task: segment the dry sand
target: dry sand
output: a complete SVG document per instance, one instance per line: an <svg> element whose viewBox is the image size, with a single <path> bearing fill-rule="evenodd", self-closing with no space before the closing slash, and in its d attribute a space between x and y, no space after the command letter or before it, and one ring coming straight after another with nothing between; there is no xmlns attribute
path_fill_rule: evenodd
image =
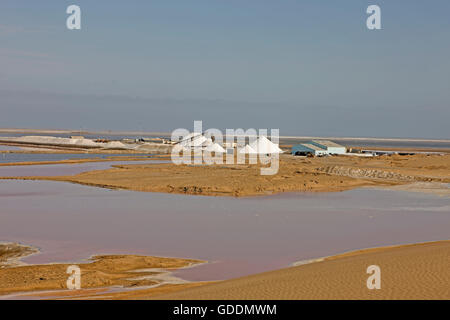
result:
<svg viewBox="0 0 450 320"><path fill-rule="evenodd" d="M36 248L29 246L16 243L4 242L0 242L0 269L12 266L22 265L20 259L26 256L39 252L40 251Z"/></svg>
<svg viewBox="0 0 450 320"><path fill-rule="evenodd" d="M200 262L196 260L150 257L131 255L113 255L93 257L91 263L79 264L82 270L82 290L69 291L65 289L67 276L65 272L68 264L33 265L0 269L0 294L29 291L29 297L45 299L189 299L233 299L238 300L263 299L450 299L450 241L433 242L359 250L317 260L311 263L231 280L205 283L175 282L164 284L157 280L160 269L175 269ZM368 276L366 272L368 265L378 265L381 269L381 290L368 290L366 284ZM122 286L126 289L110 290L114 285ZM44 290L56 290L58 291L41 292ZM141 286L151 286L142 290ZM150 268L157 268L152 273Z"/></svg>
<svg viewBox="0 0 450 320"><path fill-rule="evenodd" d="M450 155L383 156L371 158L366 158L339 156L316 158L303 158L284 155L280 157L280 169L276 175L268 176L260 175L260 165L196 165L152 164L118 165L111 169L87 172L72 176L46 177L21 177L8 179L65 181L107 188L117 188L141 191L218 196L244 196L265 195L283 192L314 191L341 191L363 186L389 186L423 182L446 183L450 182Z"/></svg>
<svg viewBox="0 0 450 320"><path fill-rule="evenodd" d="M99 255L91 258L88 263L76 263L81 269L83 290L93 288L102 288L114 286L122 286L126 288L157 285L164 281L164 277L159 276L166 271L185 267L202 262L198 260L190 259L156 257L133 255ZM66 272L68 266L73 265L69 263L61 263L38 265L11 265L11 260L36 252L28 247L15 244L0 244L0 259L3 263L0 269L0 295L3 295L20 292L54 290L65 290L53 295L66 294L67 287L66 282L69 275Z"/></svg>
<svg viewBox="0 0 450 320"><path fill-rule="evenodd" d="M175 293L159 295L153 298L162 299L234 299L238 300L255 299L446 299L450 299L450 240L438 242L362 250L348 253L328 258L323 261L245 277L183 290ZM365 272L370 265L378 265L381 269L381 290L368 290L366 283L367 279L370 275Z"/></svg>

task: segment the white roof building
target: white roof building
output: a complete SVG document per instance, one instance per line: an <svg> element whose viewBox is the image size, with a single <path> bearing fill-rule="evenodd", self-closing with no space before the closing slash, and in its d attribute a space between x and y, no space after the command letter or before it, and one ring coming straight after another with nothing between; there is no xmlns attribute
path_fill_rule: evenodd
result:
<svg viewBox="0 0 450 320"><path fill-rule="evenodd" d="M320 147L326 150L328 154L345 154L346 152L346 147L333 142L328 140L312 140L309 144L314 145Z"/></svg>

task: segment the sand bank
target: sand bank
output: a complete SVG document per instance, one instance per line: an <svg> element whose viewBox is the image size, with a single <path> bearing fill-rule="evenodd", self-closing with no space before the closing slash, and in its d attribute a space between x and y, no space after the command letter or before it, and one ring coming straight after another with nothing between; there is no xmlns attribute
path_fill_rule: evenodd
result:
<svg viewBox="0 0 450 320"><path fill-rule="evenodd" d="M265 195L283 192L294 192L313 191L322 192L347 190L364 186L386 186L401 185L419 182L429 182L446 183L450 182L450 155L439 155L385 156L370 158L364 158L340 156L317 158L301 158L283 154L280 159L280 166L277 174L270 176L261 176L259 165L193 165L157 164L119 165L111 169L87 172L71 176L45 177L21 177L16 179L46 180L65 181L100 187L127 189L137 191L141 191L218 196L246 196Z"/></svg>
<svg viewBox="0 0 450 320"><path fill-rule="evenodd" d="M82 280L82 290L95 288L94 292L102 288L109 288L115 286L126 288L149 286L153 287L165 282L175 287L189 284L181 281L177 282L167 277L167 271L185 267L204 262L199 260L189 259L143 256L137 255L99 255L91 257L87 263L75 263L81 268ZM11 293L56 290L65 290L61 292L54 292L47 294L54 296L69 294L70 295L75 292L68 292L66 284L68 276L66 272L68 266L74 263L61 263L38 265L28 265L14 266L7 262L18 256L22 257L35 252L28 247L15 244L0 244L0 262L5 261L0 270L0 297ZM84 293L79 290L76 295Z"/></svg>
<svg viewBox="0 0 450 320"><path fill-rule="evenodd" d="M419 244L361 250L330 257L318 262L221 282L183 290L175 293L158 295L156 299L234 299L238 300L255 299L450 299L450 241L442 241ZM378 265L381 269L381 290L368 290L366 283L369 276L366 272L369 265Z"/></svg>
<svg viewBox="0 0 450 320"><path fill-rule="evenodd" d="M36 248L29 246L16 243L4 242L0 242L0 269L12 266L22 265L21 258L38 252L40 251Z"/></svg>

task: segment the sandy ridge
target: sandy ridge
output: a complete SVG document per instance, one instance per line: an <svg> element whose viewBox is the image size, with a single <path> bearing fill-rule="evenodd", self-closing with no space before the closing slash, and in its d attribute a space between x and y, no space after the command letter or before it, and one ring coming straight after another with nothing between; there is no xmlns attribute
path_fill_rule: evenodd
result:
<svg viewBox="0 0 450 320"><path fill-rule="evenodd" d="M439 299L450 300L450 241L435 242L359 250L334 256L312 263L221 282L184 290L175 293L158 295L156 299L235 299L239 300L254 299ZM368 290L366 283L369 276L366 272L368 266L376 264L381 268L381 290Z"/></svg>

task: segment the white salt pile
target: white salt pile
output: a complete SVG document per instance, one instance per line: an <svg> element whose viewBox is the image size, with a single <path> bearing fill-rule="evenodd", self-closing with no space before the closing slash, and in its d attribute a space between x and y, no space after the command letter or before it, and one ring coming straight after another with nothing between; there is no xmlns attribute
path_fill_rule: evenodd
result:
<svg viewBox="0 0 450 320"><path fill-rule="evenodd" d="M69 146L86 147L95 147L109 149L129 149L126 145L121 142L117 141L113 141L105 143L99 142L95 142L91 139L79 138L67 138L47 136L25 136L16 138L9 139L12 141L25 143L47 145Z"/></svg>

